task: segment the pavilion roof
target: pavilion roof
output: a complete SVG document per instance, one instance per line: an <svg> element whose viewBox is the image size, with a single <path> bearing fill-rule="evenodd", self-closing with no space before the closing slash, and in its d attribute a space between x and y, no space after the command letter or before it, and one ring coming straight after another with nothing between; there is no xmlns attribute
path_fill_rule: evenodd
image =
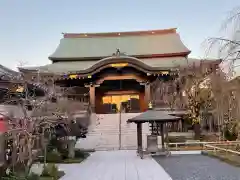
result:
<svg viewBox="0 0 240 180"><path fill-rule="evenodd" d="M168 112L163 111L159 110L149 110L145 112L144 112L141 114L133 118L129 119L128 120L129 123L133 122L137 123L140 122L138 123L142 122L140 123L149 122L162 122L162 123L166 122L170 122L177 121L181 119L181 117L173 116L174 115L169 115Z"/></svg>
<svg viewBox="0 0 240 180"><path fill-rule="evenodd" d="M19 79L20 79L20 73L11 69L8 68L2 65L0 65L0 79L3 80L9 80L16 79L14 80Z"/></svg>

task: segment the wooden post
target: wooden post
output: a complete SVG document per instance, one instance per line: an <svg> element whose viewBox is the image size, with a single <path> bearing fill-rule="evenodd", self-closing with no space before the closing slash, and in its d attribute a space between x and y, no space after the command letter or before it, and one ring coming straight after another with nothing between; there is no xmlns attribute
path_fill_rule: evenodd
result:
<svg viewBox="0 0 240 180"><path fill-rule="evenodd" d="M150 95L151 91L150 93L150 85L151 84L147 83L145 85L145 102L148 108L148 105L150 101L151 98L150 97L151 93Z"/></svg>
<svg viewBox="0 0 240 180"><path fill-rule="evenodd" d="M142 159L142 154L143 150L142 145L142 123L137 123L137 147L138 145L137 151L138 153L141 157Z"/></svg>
<svg viewBox="0 0 240 180"><path fill-rule="evenodd" d="M91 107L93 112L95 112L95 86L90 86L89 89L90 103Z"/></svg>
<svg viewBox="0 0 240 180"><path fill-rule="evenodd" d="M165 123L165 128L166 138L165 138L167 141L168 144L168 139L169 141L168 136L168 123Z"/></svg>
<svg viewBox="0 0 240 180"><path fill-rule="evenodd" d="M164 124L162 123L160 124L161 134L161 138L162 150L164 151L165 150L164 143Z"/></svg>

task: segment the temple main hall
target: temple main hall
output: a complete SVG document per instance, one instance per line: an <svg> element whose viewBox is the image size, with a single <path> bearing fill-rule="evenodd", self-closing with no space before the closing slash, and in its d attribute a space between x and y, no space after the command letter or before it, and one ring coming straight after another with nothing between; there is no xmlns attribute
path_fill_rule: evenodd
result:
<svg viewBox="0 0 240 180"><path fill-rule="evenodd" d="M90 102L93 111L99 114L115 113L120 112L142 112L146 110L151 99L152 90L150 84L157 79L166 81L178 75L177 68L185 67L191 64L198 64L201 60L188 57L191 51L184 45L175 27L171 29L140 31L124 32L90 33L63 33L63 37L55 51L49 57L52 63L44 66L36 67L23 67L18 69L25 74L29 74L35 78L41 73L41 77L53 78L55 83L63 87L73 87L71 92L68 93L68 98L72 98L85 102ZM212 63L212 60L208 60L207 63Z"/></svg>

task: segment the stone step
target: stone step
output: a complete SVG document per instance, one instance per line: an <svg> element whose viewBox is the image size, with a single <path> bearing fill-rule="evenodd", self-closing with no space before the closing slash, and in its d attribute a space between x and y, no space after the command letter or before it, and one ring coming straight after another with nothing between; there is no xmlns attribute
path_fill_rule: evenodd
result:
<svg viewBox="0 0 240 180"><path fill-rule="evenodd" d="M105 136L103 137L112 136L119 136L119 132L117 131L113 132L104 133L98 132L92 132L87 134L87 137L92 136L103 136L101 137ZM121 132L121 136L137 136L137 132ZM142 134L144 135L148 135L151 133L147 132L143 132Z"/></svg>
<svg viewBox="0 0 240 180"><path fill-rule="evenodd" d="M87 133L90 134L107 134L105 135L110 134L119 134L119 133L123 134L127 133L126 134L132 133L130 134L137 134L137 131L127 130L121 130L121 132L117 131L94 131ZM144 131L143 134L147 134L151 132L148 131Z"/></svg>
<svg viewBox="0 0 240 180"><path fill-rule="evenodd" d="M86 138L85 139L81 139L76 143L76 147L83 149L108 150L118 150L119 146L119 114L107 114L105 115L97 115L99 120L93 119L91 124L89 128L89 131ZM136 149L137 145L137 129L135 124L129 124L128 125L127 120L139 114L140 113L136 113L134 114L131 113L127 114L121 114L121 144L122 148L120 149ZM143 127L143 137L150 133L149 132L149 128L148 124L144 124ZM144 137L143 141L144 147L146 143L146 138Z"/></svg>
<svg viewBox="0 0 240 180"><path fill-rule="evenodd" d="M119 129L107 129L101 128L103 129L95 129L88 131L91 132L98 132L99 131L104 132L119 131ZM137 132L137 130L135 129L122 128L121 131L130 131ZM142 129L142 131L148 131L149 133L149 129Z"/></svg>

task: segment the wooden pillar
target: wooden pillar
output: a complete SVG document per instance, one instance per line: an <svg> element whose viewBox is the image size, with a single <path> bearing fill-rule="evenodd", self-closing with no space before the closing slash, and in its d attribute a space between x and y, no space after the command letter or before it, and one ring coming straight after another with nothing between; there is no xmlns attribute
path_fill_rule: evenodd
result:
<svg viewBox="0 0 240 180"><path fill-rule="evenodd" d="M150 92L151 88L150 90L150 85L151 84L147 83L145 85L145 102L148 108L148 105L151 99L151 90Z"/></svg>
<svg viewBox="0 0 240 180"><path fill-rule="evenodd" d="M168 123L165 123L165 127L164 125L165 129L166 137L165 139L167 140L167 143L169 139L168 138Z"/></svg>
<svg viewBox="0 0 240 180"><path fill-rule="evenodd" d="M90 86L89 89L90 103L91 107L93 112L95 112L95 86Z"/></svg>
<svg viewBox="0 0 240 180"><path fill-rule="evenodd" d="M164 125L162 122L160 125L161 134L161 138L162 150L165 150L164 143Z"/></svg>
<svg viewBox="0 0 240 180"><path fill-rule="evenodd" d="M143 152L142 143L142 123L137 123L137 144L138 148L137 149L138 154L141 156L142 150Z"/></svg>
<svg viewBox="0 0 240 180"><path fill-rule="evenodd" d="M209 127L209 131L212 132L213 132L213 126L212 128L213 123L212 125L213 120L214 120L212 116L209 117L210 121L209 124L210 122Z"/></svg>

